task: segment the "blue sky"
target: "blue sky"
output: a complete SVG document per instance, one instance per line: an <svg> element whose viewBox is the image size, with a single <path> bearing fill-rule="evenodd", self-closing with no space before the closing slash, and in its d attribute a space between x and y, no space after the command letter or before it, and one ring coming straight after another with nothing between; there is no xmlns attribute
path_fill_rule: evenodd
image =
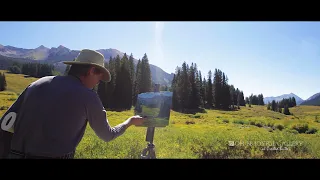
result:
<svg viewBox="0 0 320 180"><path fill-rule="evenodd" d="M169 73L174 72L176 67L181 65L185 60L189 65L193 62L197 63L198 67L206 77L209 70L220 69L228 75L229 83L244 91L245 96L262 93L265 97L270 96L276 96L292 92L305 99L320 91L320 62L319 58L320 38L320 22L315 22L0 22L0 44L26 48L35 48L41 45L51 48L62 45L71 49L80 50L84 48L97 49L115 48L128 54L132 53L137 60L147 53L150 63L158 66Z"/></svg>

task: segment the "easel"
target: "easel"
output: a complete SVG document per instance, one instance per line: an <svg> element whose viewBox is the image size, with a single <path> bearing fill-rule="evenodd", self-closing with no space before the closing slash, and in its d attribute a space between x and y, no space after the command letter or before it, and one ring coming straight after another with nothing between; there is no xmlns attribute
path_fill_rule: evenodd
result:
<svg viewBox="0 0 320 180"><path fill-rule="evenodd" d="M148 127L147 130L146 136L146 140L148 143L146 148L144 149L143 150L141 154L141 159L156 159L155 146L153 143L155 127ZM160 92L160 84L155 84L154 91L155 92Z"/></svg>

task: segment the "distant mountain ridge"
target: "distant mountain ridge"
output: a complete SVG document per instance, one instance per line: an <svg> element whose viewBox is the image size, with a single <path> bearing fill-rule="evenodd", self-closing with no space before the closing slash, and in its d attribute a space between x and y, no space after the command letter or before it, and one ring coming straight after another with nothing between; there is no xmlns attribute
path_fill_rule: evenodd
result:
<svg viewBox="0 0 320 180"><path fill-rule="evenodd" d="M54 64L56 70L62 73L64 72L66 65L60 61L65 61L72 60L79 54L80 50L72 50L68 48L61 45L57 47L48 48L42 45L34 49L27 49L10 46L4 46L0 44L0 56L4 57L8 57L7 60L11 58L16 58L20 60L23 59L36 61ZM163 85L171 86L171 82L173 78L173 73L168 73L164 71L160 68L154 65L150 64L150 68L152 77L152 81L155 83L159 83ZM110 49L102 49L96 50L103 54L107 63L109 61L110 57L114 58L118 55L122 58L126 54L116 49L108 48ZM138 61L135 57L134 60L134 64L136 65ZM0 59L0 64L5 62ZM127 56L131 56L128 53ZM1 67L5 65L0 66Z"/></svg>
<svg viewBox="0 0 320 180"><path fill-rule="evenodd" d="M291 98L289 97L294 97L296 101L297 105L301 104L304 100L298 96L293 93L289 93L291 94L284 94L279 96L273 97L274 96L269 97L265 97L264 99L264 103L267 104L269 102L271 103L274 99L277 103L277 101L280 101L285 98L286 99Z"/></svg>
<svg viewBox="0 0 320 180"><path fill-rule="evenodd" d="M320 92L318 93L317 93L313 95L303 102L302 101L301 105L309 105L320 106Z"/></svg>

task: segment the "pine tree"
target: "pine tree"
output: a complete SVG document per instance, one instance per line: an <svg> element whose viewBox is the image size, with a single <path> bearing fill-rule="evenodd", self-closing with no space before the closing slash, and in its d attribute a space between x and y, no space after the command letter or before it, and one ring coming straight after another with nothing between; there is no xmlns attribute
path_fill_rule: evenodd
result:
<svg viewBox="0 0 320 180"><path fill-rule="evenodd" d="M108 109L113 110L115 107L115 102L116 100L114 95L114 91L116 83L116 77L115 61L111 56L108 63L108 65L109 71L111 75L111 81L106 84L106 89L107 93L106 98L106 105Z"/></svg>
<svg viewBox="0 0 320 180"><path fill-rule="evenodd" d="M240 109L240 107L241 95L242 94L238 93L237 104L237 108Z"/></svg>
<svg viewBox="0 0 320 180"><path fill-rule="evenodd" d="M249 97L246 97L245 99L245 103L248 104L250 103Z"/></svg>
<svg viewBox="0 0 320 180"><path fill-rule="evenodd" d="M202 84L203 90L203 106L205 109L207 102L207 82L205 77L204 76Z"/></svg>
<svg viewBox="0 0 320 180"><path fill-rule="evenodd" d="M213 103L215 98L213 96L213 90L212 77L212 73L210 69L208 73L207 88L206 94L207 96L207 102L206 107L210 109L211 108L213 107ZM216 95L215 93L214 95Z"/></svg>
<svg viewBox="0 0 320 180"><path fill-rule="evenodd" d="M223 94L222 86L223 84L222 79L223 81L222 76L222 72L220 70L216 69L215 70L215 71L213 79L214 79L213 82L213 97L212 95L213 102L215 106L215 108L216 108L220 109L222 104L223 95L222 92Z"/></svg>
<svg viewBox="0 0 320 180"><path fill-rule="evenodd" d="M117 74L116 84L114 93L116 98L116 102L115 105L117 110L127 110L131 108L132 104L132 84L130 76L128 63L128 59L124 56L121 61L121 64L120 69Z"/></svg>
<svg viewBox="0 0 320 180"><path fill-rule="evenodd" d="M275 100L273 100L271 104L271 107L272 111L276 111L277 110L277 106Z"/></svg>
<svg viewBox="0 0 320 180"><path fill-rule="evenodd" d="M200 108L201 104L200 86L200 83L199 76L197 68L197 64L195 63L196 64L192 64L192 68L190 68L190 76L192 93L191 96L191 103L190 105L191 109L195 109L196 110Z"/></svg>
<svg viewBox="0 0 320 180"><path fill-rule="evenodd" d="M97 93L98 94L101 101L104 107L107 108L107 99L108 101L107 96L107 88L106 90L107 83L102 81L101 81L98 86Z"/></svg>
<svg viewBox="0 0 320 180"><path fill-rule="evenodd" d="M296 100L295 97L292 97L292 107L294 107L298 104L296 104Z"/></svg>
<svg viewBox="0 0 320 180"><path fill-rule="evenodd" d="M2 76L2 84L1 91L5 91L7 89L7 85L5 73L3 73Z"/></svg>
<svg viewBox="0 0 320 180"><path fill-rule="evenodd" d="M246 104L243 91L240 92L241 96L240 101L240 106L245 106Z"/></svg>
<svg viewBox="0 0 320 180"><path fill-rule="evenodd" d="M231 106L233 110L235 106L234 102L234 99L235 89L233 85L230 85L230 94Z"/></svg>
<svg viewBox="0 0 320 180"><path fill-rule="evenodd" d="M182 65L181 78L180 77L181 85L181 103L183 110L183 112L187 109L189 108L189 103L191 92L191 84L189 80L188 74L188 70L189 68L185 61Z"/></svg>
<svg viewBox="0 0 320 180"><path fill-rule="evenodd" d="M200 69L198 75L199 73L199 79L200 93L201 103L200 103L202 108L204 108L205 94L205 86L203 84L202 77Z"/></svg>
<svg viewBox="0 0 320 180"><path fill-rule="evenodd" d="M290 115L290 111L289 110L288 105L285 105L283 110L283 114L288 115Z"/></svg>
<svg viewBox="0 0 320 180"><path fill-rule="evenodd" d="M228 84L228 79L227 74L226 76L224 72L222 76L223 77L222 86L222 108L227 110L228 109L229 109L231 104L230 91L230 86ZM238 102L238 110L240 104Z"/></svg>
<svg viewBox="0 0 320 180"><path fill-rule="evenodd" d="M120 71L121 64L121 60L119 55L117 55L115 59L115 69L116 75L115 80L117 78L118 72L119 71Z"/></svg>
<svg viewBox="0 0 320 180"><path fill-rule="evenodd" d="M177 78L175 77L177 77L176 74L174 74L171 86L172 88L173 95L172 98L172 109L176 111L180 111L179 110L178 106L179 107L178 97L177 97L178 95L177 94L176 81Z"/></svg>
<svg viewBox="0 0 320 180"><path fill-rule="evenodd" d="M134 59L132 54L131 52L129 59L129 70L130 74L131 82L133 86L132 87L132 102L134 98L135 88L134 90L135 86L134 88L135 82L135 74Z"/></svg>
<svg viewBox="0 0 320 180"><path fill-rule="evenodd" d="M140 93L149 92L152 90L152 86L151 88L152 83L151 78L151 74L149 62L147 55L148 54L144 54L144 55L141 61L141 76Z"/></svg>
<svg viewBox="0 0 320 180"><path fill-rule="evenodd" d="M2 73L0 73L0 91L4 91L4 78Z"/></svg>
<svg viewBox="0 0 320 180"><path fill-rule="evenodd" d="M131 53L129 57L129 67L130 71L128 72L130 72L130 76L132 80L132 84L133 83L135 78L135 74L134 59L132 53Z"/></svg>
<svg viewBox="0 0 320 180"><path fill-rule="evenodd" d="M176 69L176 73L173 90L174 96L174 103L173 107L175 111L182 112L183 108L182 95L182 83L183 83L182 81L181 70L178 66Z"/></svg>
<svg viewBox="0 0 320 180"><path fill-rule="evenodd" d="M133 104L135 107L137 99L138 95L140 92L141 76L141 60L139 59L136 67L135 78L133 92L134 90L133 95Z"/></svg>

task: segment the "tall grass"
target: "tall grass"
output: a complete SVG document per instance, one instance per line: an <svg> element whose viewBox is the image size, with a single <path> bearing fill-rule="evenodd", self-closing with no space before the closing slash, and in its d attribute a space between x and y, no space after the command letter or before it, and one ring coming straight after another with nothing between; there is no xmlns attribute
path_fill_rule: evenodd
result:
<svg viewBox="0 0 320 180"><path fill-rule="evenodd" d="M292 128L295 123L303 122L309 124L310 120L304 118L308 116L302 113L298 116L301 118L297 122L289 117L267 111L264 107L254 106L249 110L243 107L240 111L234 112L228 112L213 110L207 110L208 113L204 114L191 115L174 112L171 113L170 125L164 128L156 128L154 140L156 147L157 158L217 158L221 159L230 158L320 158L319 150L320 148L319 133L310 134L295 132ZM84 138L80 143L76 153L76 158L139 158L140 154L147 144L145 140L146 128L136 127L131 127L120 137L110 142L106 143L96 137L92 130L88 125ZM124 112L109 112L109 122L113 125L120 123L134 113L131 110ZM312 114L320 112L320 108L306 107L294 107L302 112L306 111ZM319 129L319 125L312 125L314 128ZM249 111L257 111L258 115ZM230 142L234 142L234 146L231 146ZM283 117L277 120L278 115ZM255 122L255 124L250 124L250 122ZM257 126L260 122L262 125Z"/></svg>

